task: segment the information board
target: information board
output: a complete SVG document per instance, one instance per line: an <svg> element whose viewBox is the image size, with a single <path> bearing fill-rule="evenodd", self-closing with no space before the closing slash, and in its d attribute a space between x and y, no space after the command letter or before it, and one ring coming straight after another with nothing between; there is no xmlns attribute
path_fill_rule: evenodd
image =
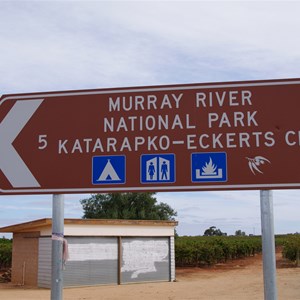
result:
<svg viewBox="0 0 300 300"><path fill-rule="evenodd" d="M0 166L1 194L64 193L92 193L122 191L151 191L253 189L267 189L298 188L300 184L300 124L299 119L300 97L300 79L194 84L53 92L7 95L1 96L0 117Z"/></svg>

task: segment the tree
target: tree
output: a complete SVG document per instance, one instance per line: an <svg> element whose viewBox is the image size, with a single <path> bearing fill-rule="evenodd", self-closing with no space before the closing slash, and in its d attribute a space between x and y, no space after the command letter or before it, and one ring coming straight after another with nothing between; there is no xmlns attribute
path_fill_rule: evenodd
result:
<svg viewBox="0 0 300 300"><path fill-rule="evenodd" d="M80 202L83 208L84 213L83 218L86 219L90 218L101 219L121 219L156 220L174 220L174 217L177 216L177 212L171 208L167 203L160 203L158 205L155 197L155 193L110 193L106 194L93 194L90 198L81 200Z"/></svg>
<svg viewBox="0 0 300 300"><path fill-rule="evenodd" d="M227 233L223 233L220 229L216 229L216 227L214 226L213 226L209 227L209 228L205 230L204 235L205 236L227 236Z"/></svg>
<svg viewBox="0 0 300 300"><path fill-rule="evenodd" d="M236 231L235 232L235 236L246 236L246 233L244 231L238 230Z"/></svg>

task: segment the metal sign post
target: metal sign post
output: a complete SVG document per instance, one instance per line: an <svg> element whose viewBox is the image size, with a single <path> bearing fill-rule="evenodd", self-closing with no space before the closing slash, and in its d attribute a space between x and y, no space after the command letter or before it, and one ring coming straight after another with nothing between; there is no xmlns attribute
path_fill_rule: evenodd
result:
<svg viewBox="0 0 300 300"><path fill-rule="evenodd" d="M277 300L276 275L276 265L275 248L274 229L273 202L272 191L268 190L261 190L260 193L261 217L262 239L263 261L264 290L265 300Z"/></svg>
<svg viewBox="0 0 300 300"><path fill-rule="evenodd" d="M51 300L62 300L63 298L63 248L64 226L64 194L53 194L52 213L52 256L51 291Z"/></svg>

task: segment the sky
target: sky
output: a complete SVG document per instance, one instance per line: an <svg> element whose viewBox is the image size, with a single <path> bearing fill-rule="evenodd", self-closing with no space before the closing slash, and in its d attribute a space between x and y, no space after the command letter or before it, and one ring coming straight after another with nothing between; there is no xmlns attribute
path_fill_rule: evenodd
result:
<svg viewBox="0 0 300 300"><path fill-rule="evenodd" d="M114 1L0 1L0 94L72 90L194 83L293 78L300 78L300 20L299 15L300 3L296 1ZM165 202L177 211L179 224L176 231L181 235L202 235L207 228L214 226L229 234L233 234L239 229L249 234L261 234L260 191L211 191L207 192L165 192L156 194L158 202ZM19 196L0 196L0 227L52 216L52 195ZM275 190L273 194L274 216L274 230L276 234L300 232L300 190ZM80 199L90 198L88 194L65 194L65 218L81 218L83 214Z"/></svg>

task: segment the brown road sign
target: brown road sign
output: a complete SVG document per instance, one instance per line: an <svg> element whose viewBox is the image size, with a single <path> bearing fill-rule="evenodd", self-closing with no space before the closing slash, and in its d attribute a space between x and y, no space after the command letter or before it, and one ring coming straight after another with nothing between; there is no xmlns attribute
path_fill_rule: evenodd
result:
<svg viewBox="0 0 300 300"><path fill-rule="evenodd" d="M300 124L299 120L300 96L300 79L198 84L107 89L7 95L1 96L0 117L1 122L0 129L0 166L1 194L60 193L88 193L122 191L155 191L237 189L257 189L300 188Z"/></svg>

